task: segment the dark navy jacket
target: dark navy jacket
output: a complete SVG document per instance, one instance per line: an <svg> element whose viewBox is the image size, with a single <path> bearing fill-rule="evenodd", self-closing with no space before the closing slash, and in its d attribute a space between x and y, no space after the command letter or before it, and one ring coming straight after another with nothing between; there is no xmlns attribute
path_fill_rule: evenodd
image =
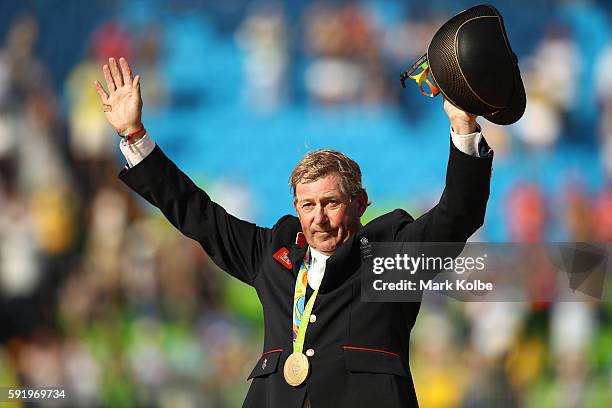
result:
<svg viewBox="0 0 612 408"><path fill-rule="evenodd" d="M484 158L470 156L458 150L451 141L445 188L439 203L427 213L415 220L405 211L398 209L373 220L361 228L357 234L341 245L329 259L313 310L316 321L309 324L303 350L313 349L315 353L311 358L311 375L302 386L295 388L287 384L283 377L283 364L292 350L291 332L294 285L306 247L296 244L296 236L300 229L299 220L293 216L284 216L271 228L263 228L229 215L222 207L215 203L166 157L159 147L133 168L120 173L119 178L149 202L160 209L170 222L185 235L199 242L215 263L230 274L255 288L263 307L265 326L264 350L251 373L252 383L243 406L256 407L301 408L307 391L312 408L418 407L409 366L409 344L410 334L421 303L366 303L361 301L360 256L360 238L365 237L371 242L465 242L483 223L489 193L492 153ZM277 259L285 248L291 265L286 265Z"/></svg>

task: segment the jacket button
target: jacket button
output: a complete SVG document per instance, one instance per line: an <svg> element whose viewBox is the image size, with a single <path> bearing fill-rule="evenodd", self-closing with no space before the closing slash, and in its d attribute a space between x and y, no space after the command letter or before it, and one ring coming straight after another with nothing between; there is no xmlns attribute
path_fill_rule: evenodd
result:
<svg viewBox="0 0 612 408"><path fill-rule="evenodd" d="M316 315L312 314L311 314L309 319L310 323L312 323L316 322Z"/></svg>
<svg viewBox="0 0 612 408"><path fill-rule="evenodd" d="M308 349L306 352L306 356L311 357L315 354L315 353L314 349Z"/></svg>

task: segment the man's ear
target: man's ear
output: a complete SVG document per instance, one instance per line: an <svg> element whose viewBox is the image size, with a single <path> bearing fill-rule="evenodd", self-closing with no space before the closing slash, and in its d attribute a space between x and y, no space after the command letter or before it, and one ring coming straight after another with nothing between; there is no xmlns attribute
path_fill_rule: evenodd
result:
<svg viewBox="0 0 612 408"><path fill-rule="evenodd" d="M357 202L358 206L357 209L359 217L360 217L364 214L366 209L367 209L368 203L368 195L366 191L362 191L362 192L358 194L355 198Z"/></svg>

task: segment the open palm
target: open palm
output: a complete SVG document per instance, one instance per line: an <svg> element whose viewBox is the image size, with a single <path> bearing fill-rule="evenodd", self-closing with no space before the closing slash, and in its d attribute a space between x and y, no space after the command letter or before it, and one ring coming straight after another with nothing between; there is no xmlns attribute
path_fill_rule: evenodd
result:
<svg viewBox="0 0 612 408"><path fill-rule="evenodd" d="M103 71L108 91L108 94L98 80L94 83L103 105L106 117L109 122L119 134L124 135L141 128L142 100L140 90L140 76L136 75L133 79L130 68L127 62L124 58L120 58L119 62L121 67L121 71L114 58L109 58L109 64L103 66Z"/></svg>

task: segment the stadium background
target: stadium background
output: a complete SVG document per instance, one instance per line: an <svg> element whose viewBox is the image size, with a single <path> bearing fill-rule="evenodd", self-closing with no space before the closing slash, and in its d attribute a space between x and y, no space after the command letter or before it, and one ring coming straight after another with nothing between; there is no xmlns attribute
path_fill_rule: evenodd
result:
<svg viewBox="0 0 612 408"><path fill-rule="evenodd" d="M157 212L128 192L115 176L124 163L93 86L105 58L125 56L142 79L145 127L173 160L234 215L268 226L292 208L287 178L294 164L308 150L324 147L338 148L360 163L372 202L367 219L399 206L419 215L435 204L442 190L448 147L448 124L440 100L424 98L413 84L402 91L397 77L422 54L435 30L452 15L474 4L466 1L391 1L267 2L187 0L3 1L0 9L0 386L65 386L81 406L239 407L248 387L247 376L261 350L262 317L254 291L219 272L197 245L179 235ZM495 154L492 193L484 226L472 240L502 242L575 241L612 241L612 66L611 5L606 1L522 1L492 2L502 12L513 47L518 56L529 100L525 117L512 127L498 127L479 120ZM612 407L612 306L608 303L441 303L425 305L412 335L411 367L422 407L478 407L519 405L533 407Z"/></svg>

